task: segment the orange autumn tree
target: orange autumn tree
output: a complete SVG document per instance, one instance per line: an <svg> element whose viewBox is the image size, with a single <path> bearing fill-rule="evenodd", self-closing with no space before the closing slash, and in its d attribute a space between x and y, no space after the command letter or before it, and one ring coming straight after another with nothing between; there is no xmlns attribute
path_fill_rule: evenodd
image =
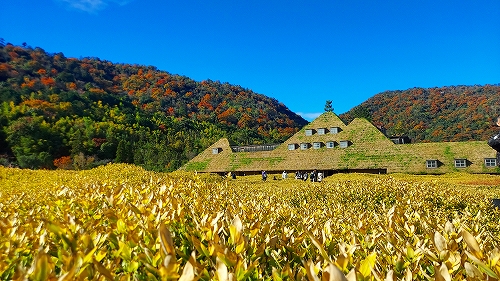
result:
<svg viewBox="0 0 500 281"><path fill-rule="evenodd" d="M56 85L56 82L53 78L49 77L42 77L40 80L42 84L46 86L50 86L51 87Z"/></svg>
<svg viewBox="0 0 500 281"><path fill-rule="evenodd" d="M205 108L211 111L212 109L213 111L213 107L210 103L211 97L211 95L207 93L208 94L205 94L199 103L198 106L199 109L203 109Z"/></svg>
<svg viewBox="0 0 500 281"><path fill-rule="evenodd" d="M70 156L63 156L59 158L58 158L53 161L53 165L58 169L72 169L72 160Z"/></svg>

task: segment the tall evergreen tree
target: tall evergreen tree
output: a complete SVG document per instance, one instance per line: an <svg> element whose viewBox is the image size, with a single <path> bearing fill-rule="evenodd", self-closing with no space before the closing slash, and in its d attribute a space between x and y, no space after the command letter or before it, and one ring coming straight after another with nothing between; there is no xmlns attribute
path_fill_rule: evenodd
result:
<svg viewBox="0 0 500 281"><path fill-rule="evenodd" d="M324 112L333 112L332 102L331 100L327 100L325 104L324 110L326 111Z"/></svg>

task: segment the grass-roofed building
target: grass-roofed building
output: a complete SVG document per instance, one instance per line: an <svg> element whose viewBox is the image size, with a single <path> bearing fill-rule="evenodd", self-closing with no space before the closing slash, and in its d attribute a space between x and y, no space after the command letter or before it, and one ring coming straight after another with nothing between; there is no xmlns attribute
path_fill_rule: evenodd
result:
<svg viewBox="0 0 500 281"><path fill-rule="evenodd" d="M339 172L398 173L429 174L439 174L457 171L461 171L473 173L500 173L496 161L496 151L489 147L485 141L452 142L432 143L412 143L396 144L366 119L357 118L347 125L335 114L331 112L326 112L307 125L285 142L278 145L244 146L231 146L226 138L218 141L183 166L181 170L217 173L235 172L239 174L256 174L263 170L272 173L318 170L326 176Z"/></svg>

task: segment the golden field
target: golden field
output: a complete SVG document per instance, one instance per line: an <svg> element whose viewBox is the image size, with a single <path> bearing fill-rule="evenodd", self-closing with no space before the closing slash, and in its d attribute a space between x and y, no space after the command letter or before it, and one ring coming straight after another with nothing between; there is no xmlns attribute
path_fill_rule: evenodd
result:
<svg viewBox="0 0 500 281"><path fill-rule="evenodd" d="M86 171L34 171L0 167L0 280L11 280L498 280L500 275L500 212L491 205L491 198L500 198L500 176L461 174L434 176L341 174L329 177L319 184L291 179L261 181L259 176L240 177L235 180L226 180L214 175L183 173L154 173L130 165L114 164Z"/></svg>

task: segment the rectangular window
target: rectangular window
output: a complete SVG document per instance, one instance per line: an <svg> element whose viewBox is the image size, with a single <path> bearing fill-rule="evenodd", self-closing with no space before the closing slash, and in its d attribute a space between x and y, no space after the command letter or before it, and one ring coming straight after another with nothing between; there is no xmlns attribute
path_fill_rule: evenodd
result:
<svg viewBox="0 0 500 281"><path fill-rule="evenodd" d="M302 150L305 150L309 148L309 144L307 143L301 143L301 145L300 146Z"/></svg>
<svg viewBox="0 0 500 281"><path fill-rule="evenodd" d="M311 129L306 129L305 131L305 135L308 136L312 136L313 134L313 130Z"/></svg>
<svg viewBox="0 0 500 281"><path fill-rule="evenodd" d="M349 141L347 141L343 140L345 141L340 141L339 144L340 148L347 148L349 145Z"/></svg>
<svg viewBox="0 0 500 281"><path fill-rule="evenodd" d="M488 167L496 167L497 165L497 163L496 158L485 158L485 166Z"/></svg>
<svg viewBox="0 0 500 281"><path fill-rule="evenodd" d="M218 154L220 152L221 148L213 148L212 150L212 154Z"/></svg>
<svg viewBox="0 0 500 281"><path fill-rule="evenodd" d="M438 166L437 160L426 160L426 168L437 168Z"/></svg>
<svg viewBox="0 0 500 281"><path fill-rule="evenodd" d="M322 135L326 134L326 128L319 128L318 131L318 135Z"/></svg>
<svg viewBox="0 0 500 281"><path fill-rule="evenodd" d="M329 148L334 148L335 147L335 143L333 141L330 141L326 142L326 147Z"/></svg>
<svg viewBox="0 0 500 281"><path fill-rule="evenodd" d="M465 168L467 167L467 163L466 159L455 159L455 167L458 168Z"/></svg>
<svg viewBox="0 0 500 281"><path fill-rule="evenodd" d="M314 142L313 144L313 148L316 149L317 149L321 148L321 144L323 143L320 142Z"/></svg>
<svg viewBox="0 0 500 281"><path fill-rule="evenodd" d="M331 127L330 129L330 133L332 134L336 134L339 133L340 129L341 128L335 127Z"/></svg>
<svg viewBox="0 0 500 281"><path fill-rule="evenodd" d="M295 150L296 148L296 144L288 144L288 150Z"/></svg>

